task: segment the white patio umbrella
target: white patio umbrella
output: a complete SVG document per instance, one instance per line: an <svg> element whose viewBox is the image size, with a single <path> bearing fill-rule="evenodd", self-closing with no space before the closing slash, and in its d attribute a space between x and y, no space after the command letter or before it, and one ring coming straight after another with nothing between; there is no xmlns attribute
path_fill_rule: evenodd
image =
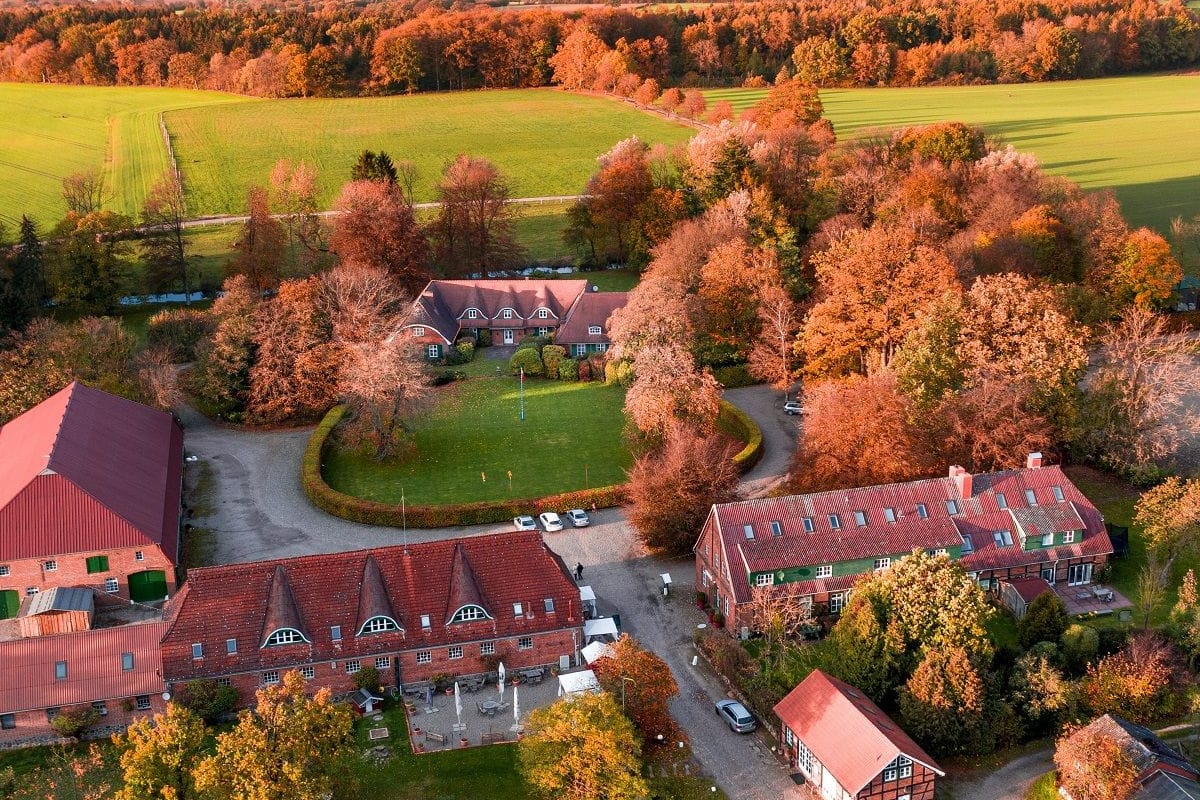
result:
<svg viewBox="0 0 1200 800"><path fill-rule="evenodd" d="M520 715L519 692L519 686L514 685L513 689L514 693L513 706L513 715L514 723L511 730L516 731L520 730L520 724L519 719Z"/></svg>
<svg viewBox="0 0 1200 800"><path fill-rule="evenodd" d="M500 662L498 668L498 684L500 697L502 700L505 689L505 685L506 671L503 662Z"/></svg>
<svg viewBox="0 0 1200 800"><path fill-rule="evenodd" d="M462 706L460 690L460 684L456 681L454 685L454 692L456 715L458 724L461 725L461 718Z"/></svg>

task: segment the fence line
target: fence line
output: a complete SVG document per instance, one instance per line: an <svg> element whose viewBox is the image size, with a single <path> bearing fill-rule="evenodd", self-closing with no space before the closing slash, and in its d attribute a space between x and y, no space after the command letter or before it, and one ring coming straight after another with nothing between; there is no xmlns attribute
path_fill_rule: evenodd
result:
<svg viewBox="0 0 1200 800"><path fill-rule="evenodd" d="M165 124L163 111L158 113L158 121L160 130L168 156L170 167L180 190L180 195L183 206L184 217L186 217L186 196L183 191L183 183L182 174L175 156L169 134Z"/></svg>

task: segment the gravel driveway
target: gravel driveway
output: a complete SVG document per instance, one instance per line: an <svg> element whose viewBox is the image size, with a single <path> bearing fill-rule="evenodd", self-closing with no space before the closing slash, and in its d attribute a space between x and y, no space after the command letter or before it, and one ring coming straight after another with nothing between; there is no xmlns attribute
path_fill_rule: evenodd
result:
<svg viewBox="0 0 1200 800"><path fill-rule="evenodd" d="M757 465L743 477L742 492L749 497L762 497L776 486L787 472L798 437L800 416L789 416L782 411L783 393L764 385L753 386L726 390L723 397L749 415L759 427L763 436L763 456Z"/></svg>

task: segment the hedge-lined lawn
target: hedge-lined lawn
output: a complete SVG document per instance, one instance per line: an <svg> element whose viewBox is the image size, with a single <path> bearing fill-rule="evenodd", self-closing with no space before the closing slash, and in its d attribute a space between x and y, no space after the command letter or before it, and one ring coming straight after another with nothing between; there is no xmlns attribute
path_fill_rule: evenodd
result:
<svg viewBox="0 0 1200 800"><path fill-rule="evenodd" d="M1093 80L974 86L821 90L825 113L842 139L870 129L902 127L952 119L978 125L1020 150L1033 153L1051 174L1063 175L1089 189L1112 187L1132 224L1153 226L1166 234L1174 216L1190 217L1200 212L1200 177L1195 166L1200 160L1200 75L1174 74L1123 77ZM763 95L765 90L723 89L705 92L710 104L726 98L737 108L747 107Z"/></svg>
<svg viewBox="0 0 1200 800"><path fill-rule="evenodd" d="M416 424L411 454L399 463L379 463L363 453L332 449L325 458L324 477L331 487L357 497L399 504L402 490L407 503L431 505L517 498L534 498L573 490L623 483L631 458L622 438L624 389L599 384L526 379L524 422L519 420L518 379L506 376L469 378L438 390L435 410ZM513 472L510 490L506 471Z"/></svg>

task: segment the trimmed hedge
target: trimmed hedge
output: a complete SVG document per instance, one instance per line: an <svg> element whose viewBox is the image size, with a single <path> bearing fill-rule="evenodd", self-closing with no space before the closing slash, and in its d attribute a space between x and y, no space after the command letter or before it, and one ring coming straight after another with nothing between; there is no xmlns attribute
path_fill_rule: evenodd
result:
<svg viewBox="0 0 1200 800"><path fill-rule="evenodd" d="M746 364L717 367L712 369L712 374L721 385L726 388L739 388L759 384L758 380L751 375Z"/></svg>
<svg viewBox="0 0 1200 800"><path fill-rule="evenodd" d="M572 508L605 508L621 505L625 498L625 487L621 485L574 491L539 498L491 501L433 506L408 505L403 515L400 506L355 497L335 490L326 483L321 473L322 457L330 435L347 413L347 407L340 405L330 410L314 431L307 446L302 464L302 482L306 495L315 506L334 516L366 524L401 527L403 517L409 527L418 528L448 527L509 521L519 514L538 514L544 511L560 512Z"/></svg>
<svg viewBox="0 0 1200 800"><path fill-rule="evenodd" d="M716 424L721 431L737 439L746 443L745 447L734 456L733 460L739 471L744 474L754 467L762 457L763 439L760 428L745 412L725 400L721 400Z"/></svg>

